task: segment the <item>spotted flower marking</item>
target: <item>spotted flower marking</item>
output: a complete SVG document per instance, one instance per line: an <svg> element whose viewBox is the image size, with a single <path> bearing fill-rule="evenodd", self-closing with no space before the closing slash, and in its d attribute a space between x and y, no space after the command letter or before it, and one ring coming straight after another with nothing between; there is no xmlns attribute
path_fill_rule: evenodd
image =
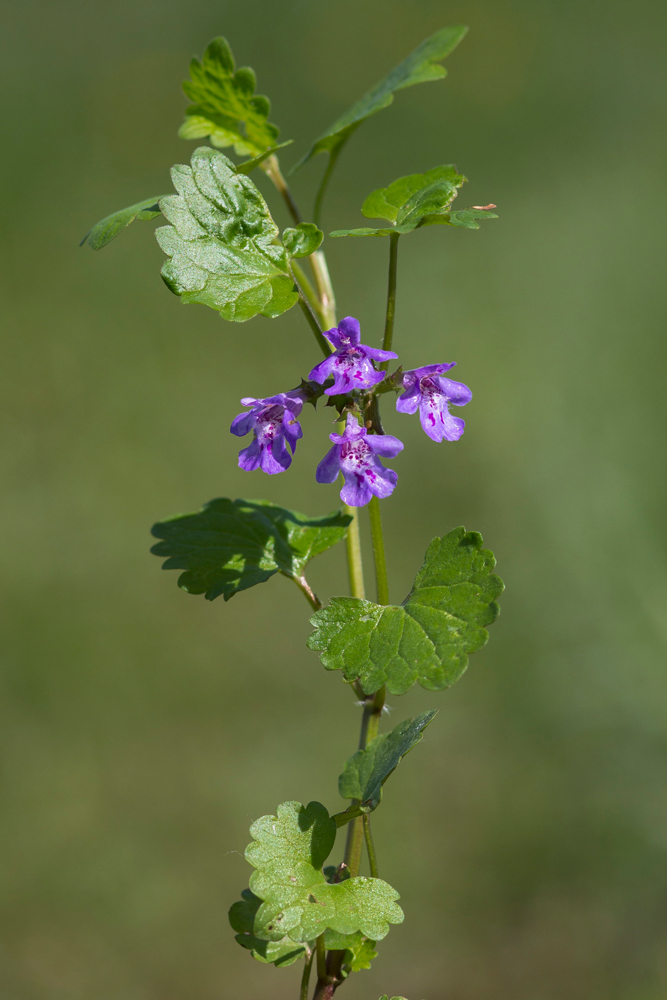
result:
<svg viewBox="0 0 667 1000"><path fill-rule="evenodd" d="M231 433L241 437L253 430L253 439L249 446L239 451L238 466L246 471L253 471L260 468L267 474L279 474L290 466L292 459L289 448L294 453L298 439L302 437L302 429L297 419L303 406L303 399L299 389L263 399L245 397L240 400L243 405L250 407L250 411L239 414L233 421L230 428Z"/></svg>
<svg viewBox="0 0 667 1000"><path fill-rule="evenodd" d="M333 353L310 372L309 379L322 384L330 377L334 377L334 384L325 390L325 394L332 395L345 394L357 389L368 389L385 379L385 373L376 371L372 361L380 362L398 358L395 353L369 347L360 343L360 324L354 317L345 317L337 326L323 334L334 349Z"/></svg>
<svg viewBox="0 0 667 1000"><path fill-rule="evenodd" d="M421 424L424 431L436 442L458 440L463 433L465 425L464 420L449 413L449 404L463 406L472 399L472 393L466 385L444 377L444 373L453 367L456 363L446 363L426 366L403 373L403 384L405 391L396 400L396 407L399 412L413 414L419 409Z"/></svg>
<svg viewBox="0 0 667 1000"><path fill-rule="evenodd" d="M378 457L393 458L403 450L403 443L392 435L369 435L365 427L359 425L354 415L348 413L345 431L342 435L330 434L330 440L335 444L319 464L316 473L316 480L321 483L333 483L341 471L345 480L340 495L344 503L354 507L365 506L374 495L380 498L386 498L393 492L398 478L396 472L384 467Z"/></svg>

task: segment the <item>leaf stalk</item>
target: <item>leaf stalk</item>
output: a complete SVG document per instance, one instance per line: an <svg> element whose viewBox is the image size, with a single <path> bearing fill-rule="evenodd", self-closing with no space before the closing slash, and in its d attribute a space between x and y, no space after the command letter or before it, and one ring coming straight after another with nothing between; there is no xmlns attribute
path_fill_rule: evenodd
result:
<svg viewBox="0 0 667 1000"><path fill-rule="evenodd" d="M369 505L369 515L373 548L375 568L377 599L377 603L383 605L389 605L388 579L381 517L380 504L377 497L373 496Z"/></svg>
<svg viewBox="0 0 667 1000"><path fill-rule="evenodd" d="M390 245L388 283L386 317L383 344L383 350L391 350L393 336L396 300L397 274L398 250L399 233L391 233L389 239ZM386 361L380 365L380 369L386 371L390 362Z"/></svg>

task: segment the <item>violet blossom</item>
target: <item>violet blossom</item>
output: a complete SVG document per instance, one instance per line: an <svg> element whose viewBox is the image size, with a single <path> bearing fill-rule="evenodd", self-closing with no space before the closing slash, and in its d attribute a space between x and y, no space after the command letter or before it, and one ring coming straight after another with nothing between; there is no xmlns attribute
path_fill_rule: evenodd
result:
<svg viewBox="0 0 667 1000"><path fill-rule="evenodd" d="M334 348L334 352L310 372L309 379L322 384L330 377L334 376L334 385L324 391L326 395L346 394L356 389L368 389L385 379L385 373L376 371L372 361L383 362L398 357L394 352L376 349L360 343L360 324L354 317L346 317L333 329L325 331L323 335Z"/></svg>
<svg viewBox="0 0 667 1000"><path fill-rule="evenodd" d="M303 398L299 389L262 399L245 397L240 400L243 405L251 407L250 411L239 414L232 422L230 432L240 437L244 436L252 430L254 435L251 444L239 452L238 466L246 471L253 471L260 468L267 474L279 474L290 466L292 459L288 446L294 454L298 439L302 437L302 429L297 419L302 409Z"/></svg>
<svg viewBox="0 0 667 1000"><path fill-rule="evenodd" d="M472 399L472 393L466 385L444 377L444 373L457 363L444 363L427 366L404 372L402 378L405 391L396 400L396 409L400 412L413 414L419 409L422 428L435 442L458 440L464 432L465 423L463 419L453 416L449 411L449 404L460 406L467 404Z"/></svg>
<svg viewBox="0 0 667 1000"><path fill-rule="evenodd" d="M365 506L374 495L380 498L387 498L393 491L397 482L397 473L383 466L378 457L394 458L403 448L403 442L391 435L369 435L366 428L359 425L353 414L348 413L345 431L342 435L330 434L330 440L335 444L318 465L315 479L320 483L333 483L341 471L345 481L340 495L343 502L353 507Z"/></svg>

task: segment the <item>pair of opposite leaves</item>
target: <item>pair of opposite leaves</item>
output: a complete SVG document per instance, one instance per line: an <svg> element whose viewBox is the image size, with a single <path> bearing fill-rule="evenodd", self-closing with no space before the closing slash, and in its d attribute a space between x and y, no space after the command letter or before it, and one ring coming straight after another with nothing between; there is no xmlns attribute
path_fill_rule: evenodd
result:
<svg viewBox="0 0 667 1000"><path fill-rule="evenodd" d="M423 732L437 712L431 711L399 724L392 732L376 737L365 749L357 751L347 762L339 780L340 795L358 802L349 810L331 818L323 805L312 801L306 808L296 801L280 804L276 814L259 818L250 829L253 841L246 850L246 857L255 870L241 900L230 908L230 921L237 934L237 941L259 960L280 966L292 964L324 933L325 949L346 951L345 964L352 971L368 968L375 955L374 944L388 933L389 925L402 922L403 914L397 903L398 893L382 879L357 876L340 880L336 868L322 869L333 847L337 829L360 812L371 812L381 803L382 787L404 756L421 741Z"/></svg>

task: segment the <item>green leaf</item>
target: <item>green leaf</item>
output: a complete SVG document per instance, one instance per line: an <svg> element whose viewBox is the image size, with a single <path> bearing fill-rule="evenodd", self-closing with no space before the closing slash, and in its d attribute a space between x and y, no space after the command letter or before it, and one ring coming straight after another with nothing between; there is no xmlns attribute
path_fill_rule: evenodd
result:
<svg viewBox="0 0 667 1000"><path fill-rule="evenodd" d="M443 224L470 229L480 229L479 221L487 219L495 219L499 216L487 209L473 209L460 210L441 216L430 216L423 220L422 225L430 225Z"/></svg>
<svg viewBox="0 0 667 1000"><path fill-rule="evenodd" d="M368 92L317 139L309 151L294 169L299 168L319 153L328 152L333 156L337 156L345 142L356 128L371 115L391 104L395 92L418 83L440 79L446 76L446 70L440 64L462 40L467 31L465 25L442 29L423 41L413 52Z"/></svg>
<svg viewBox="0 0 667 1000"><path fill-rule="evenodd" d="M236 593L263 582L279 572L296 582L299 587L309 589L304 576L305 566L315 556L325 551L344 537L351 518L340 511L313 518L265 501L250 501L219 498L209 502L198 512L176 516L157 523L152 527L152 534L161 540L150 551L167 559L162 568L184 570L177 584L188 593L205 595L211 601L222 594L227 601Z"/></svg>
<svg viewBox="0 0 667 1000"><path fill-rule="evenodd" d="M395 232L394 227L390 228L376 229L368 227L363 227L355 229L341 230L331 231L328 236L333 238L346 236L361 237L368 237L366 236L379 237L388 236Z"/></svg>
<svg viewBox="0 0 667 1000"><path fill-rule="evenodd" d="M160 208L171 225L156 229L158 243L170 259L162 266L162 276L168 287L186 303L201 303L218 310L224 319L241 322L259 314L269 317L278 316L297 303L298 293L289 269L288 255L284 247L276 244L278 229L260 192L249 178L237 172L230 160L223 154L208 147L199 147L192 155L191 166L177 165L172 168L172 179L178 194L164 197L160 202Z"/></svg>
<svg viewBox="0 0 667 1000"><path fill-rule="evenodd" d="M255 94L256 79L254 71L247 66L236 70L232 50L224 37L212 39L201 60L193 59L190 66L190 79L183 84L184 93L194 103L187 109L185 120L179 131L179 136L186 139L208 137L214 146L221 148L233 146L237 154L254 157L275 145L280 129L268 121L270 102L265 96Z"/></svg>
<svg viewBox="0 0 667 1000"><path fill-rule="evenodd" d="M375 942L388 934L389 925L402 922L403 914L397 903L398 893L383 880L356 876L334 884L327 883L322 866L333 846L337 826L321 803L311 802L306 808L297 802L286 802L279 806L276 816L264 816L253 824L250 831L253 841L246 850L246 858L256 870L250 878L250 890L263 901L254 918L253 932L256 937L270 941L282 941L286 936L296 943L310 942L329 928L340 934L361 933Z"/></svg>
<svg viewBox="0 0 667 1000"><path fill-rule="evenodd" d="M282 235L283 243L290 256L299 258L308 256L317 250L323 239L323 233L314 223L301 223L295 228L287 228Z"/></svg>
<svg viewBox="0 0 667 1000"><path fill-rule="evenodd" d="M278 150L292 144L294 140L289 140L268 149L254 157L243 162L235 165L236 172L240 174L248 174Z"/></svg>
<svg viewBox="0 0 667 1000"><path fill-rule="evenodd" d="M439 690L451 686L466 669L469 654L482 647L488 639L486 627L496 619L499 609L495 600L503 590L502 580L491 572L496 563L493 554L482 547L482 536L460 527L431 542L411 592L401 606L382 606L355 598L334 598L329 605L310 619L316 630L308 640L309 648L319 651L325 669L342 671L347 682L359 679L364 691L372 693L385 684L392 694L403 694L417 681L427 690Z"/></svg>
<svg viewBox="0 0 667 1000"><path fill-rule="evenodd" d="M371 968L371 963L377 956L375 949L376 942L365 937L359 932L347 935L338 933L328 928L325 932L324 942L326 950L346 951L343 961L350 971L355 972Z"/></svg>
<svg viewBox="0 0 667 1000"><path fill-rule="evenodd" d="M99 250L109 243L137 218L143 221L151 220L161 214L159 203L161 196L145 199L145 200L111 214L100 221L83 237L80 246L87 242L93 250Z"/></svg>
<svg viewBox="0 0 667 1000"><path fill-rule="evenodd" d="M361 811L370 813L379 805L382 794L382 786L408 752L422 740L424 731L438 712L435 710L426 712L413 719L409 719L400 724L389 733L380 735L373 739L365 749L361 749L348 759L339 780L339 792L342 798L359 799Z"/></svg>
<svg viewBox="0 0 667 1000"><path fill-rule="evenodd" d="M243 947L251 952L252 957L264 963L272 963L277 967L285 967L292 964L305 954L305 947L296 944L286 937L281 941L268 941L255 937L253 932L255 917L262 901L249 890L245 890L241 893L243 899L233 904L229 911L229 920L233 929L238 932L235 939Z"/></svg>
<svg viewBox="0 0 667 1000"><path fill-rule="evenodd" d="M443 165L434 168L423 174L414 174L401 177L385 188L377 189L368 196L362 206L362 213L368 218L383 218L392 222L402 231L410 231L407 227L415 228L423 216L443 212L457 196L458 190L468 179L458 173L454 165Z"/></svg>

